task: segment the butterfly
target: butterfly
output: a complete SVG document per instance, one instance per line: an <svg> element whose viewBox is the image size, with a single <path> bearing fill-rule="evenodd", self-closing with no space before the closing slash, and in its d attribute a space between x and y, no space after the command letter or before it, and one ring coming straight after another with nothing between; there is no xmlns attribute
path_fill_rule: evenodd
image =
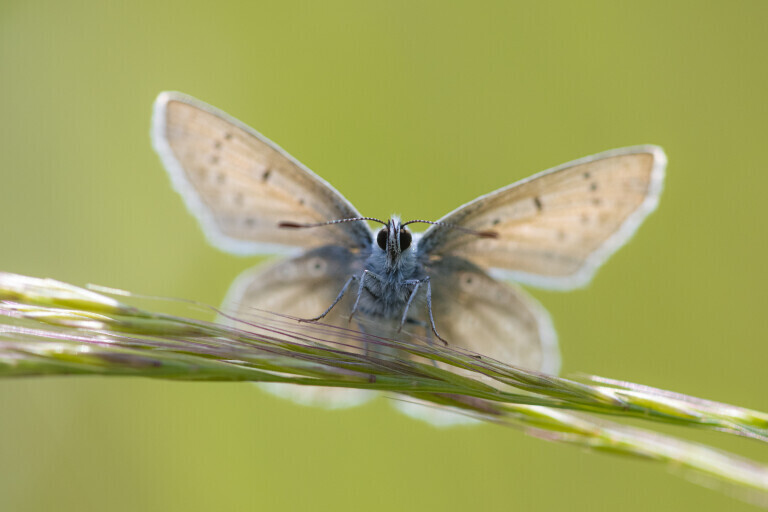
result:
<svg viewBox="0 0 768 512"><path fill-rule="evenodd" d="M214 246L237 255L288 254L289 258L245 271L232 285L224 306L236 316L260 309L345 327L353 316L363 332L398 339L405 330L431 342L443 342L519 366L556 374L560 364L556 333L548 314L532 297L506 280L543 288L566 290L586 285L600 265L632 236L647 215L656 208L663 185L666 157L661 147L646 145L611 150L558 166L470 201L436 221L402 221L396 216L383 220L363 216L338 191L268 139L236 119L196 99L177 92L163 92L154 103L152 142L178 191ZM272 385L268 389L299 402L334 407L357 405L373 396L370 391ZM423 408L399 403L404 412L421 417ZM430 226L422 233L412 232L410 228L420 222ZM382 224L375 233L366 222Z"/></svg>

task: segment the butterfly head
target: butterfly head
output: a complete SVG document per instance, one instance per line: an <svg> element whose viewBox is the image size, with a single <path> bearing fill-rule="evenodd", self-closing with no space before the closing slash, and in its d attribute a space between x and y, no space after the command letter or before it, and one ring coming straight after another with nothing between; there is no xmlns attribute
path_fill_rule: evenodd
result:
<svg viewBox="0 0 768 512"><path fill-rule="evenodd" d="M438 221L417 220L411 220L404 223L396 216L392 216L387 222L371 217L359 217L333 220L324 222L307 224L288 221L282 221L277 226L283 228L305 228L335 225L341 223L364 221L375 221L385 226L377 232L373 249L375 258L384 260L387 268L391 269L413 260L413 256L404 257L413 254L413 235L405 226L414 223L424 223L465 232L475 236L491 238L495 238L499 235L494 231L481 231Z"/></svg>
<svg viewBox="0 0 768 512"><path fill-rule="evenodd" d="M386 261L389 266L395 266L403 254L411 248L413 238L411 232L403 225L398 217L394 216L388 220L385 226L378 231L376 238L376 244L386 255Z"/></svg>

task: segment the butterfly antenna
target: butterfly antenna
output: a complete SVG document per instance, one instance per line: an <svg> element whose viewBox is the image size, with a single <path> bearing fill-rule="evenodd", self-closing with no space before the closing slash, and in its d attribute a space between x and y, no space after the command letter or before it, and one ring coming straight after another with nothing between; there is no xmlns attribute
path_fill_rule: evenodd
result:
<svg viewBox="0 0 768 512"><path fill-rule="evenodd" d="M440 222L416 219L418 220L411 220L402 224L402 227L412 223L422 223L445 227L458 230L484 238L498 238L498 232L491 230L476 230L452 224Z"/></svg>
<svg viewBox="0 0 768 512"><path fill-rule="evenodd" d="M359 217L355 218L341 219L318 223L299 223L287 221L282 221L278 223L278 227L285 228L304 228L317 227L342 223L346 222L361 221L365 220L374 221L386 225L388 225L379 219L370 217Z"/></svg>

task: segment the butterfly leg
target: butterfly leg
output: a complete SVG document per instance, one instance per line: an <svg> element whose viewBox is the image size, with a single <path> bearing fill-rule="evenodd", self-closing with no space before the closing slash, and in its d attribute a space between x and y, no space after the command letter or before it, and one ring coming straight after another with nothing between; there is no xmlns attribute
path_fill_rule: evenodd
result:
<svg viewBox="0 0 768 512"><path fill-rule="evenodd" d="M405 306L401 320L397 332L401 332L402 328L406 321L408 311L423 281L421 280L414 279L412 280L407 280L402 283L407 286L413 285L414 287Z"/></svg>
<svg viewBox="0 0 768 512"><path fill-rule="evenodd" d="M427 307L432 331L438 339L448 346L448 342L440 336L436 329L434 320L433 316L432 303L432 294L430 280L428 276L422 281L425 281L427 286L426 297Z"/></svg>
<svg viewBox="0 0 768 512"><path fill-rule="evenodd" d="M367 270L363 270L363 272L361 276L356 299L351 311L349 319L350 323L354 316L357 311L359 304L365 285L366 278L370 277L380 281L381 278L377 275Z"/></svg>
<svg viewBox="0 0 768 512"><path fill-rule="evenodd" d="M346 282L342 288L340 292L332 304L322 313L318 316L313 318L307 319L301 319L298 321L307 321L305 322L313 321L317 321L325 317L333 308L343 297L351 283L358 277L353 274Z"/></svg>
<svg viewBox="0 0 768 512"><path fill-rule="evenodd" d="M407 302L405 308L398 330L399 333L406 320L408 310L415 297L418 290L421 284L426 284L426 299L431 329L435 336L447 346L448 342L440 336L436 329L433 316L432 305L432 297L430 280L429 275L423 279L419 280L407 280L402 283L406 285L415 285Z"/></svg>

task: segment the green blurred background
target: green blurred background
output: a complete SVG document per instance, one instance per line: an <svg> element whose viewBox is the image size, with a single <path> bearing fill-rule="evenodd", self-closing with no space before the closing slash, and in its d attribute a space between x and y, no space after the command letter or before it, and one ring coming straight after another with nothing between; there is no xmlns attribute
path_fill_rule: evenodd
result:
<svg viewBox="0 0 768 512"><path fill-rule="evenodd" d="M225 110L266 134L333 184L366 215L434 219L470 199L550 166L614 147L644 143L662 144L669 156L668 177L660 208L585 290L564 294L532 291L552 313L560 335L565 373L582 372L629 380L765 410L768 315L765 311L768 107L767 2L380 2L177 2L3 1L0 5L0 269L83 284L91 282L147 294L174 296L218 304L233 277L257 260L237 258L212 249L174 191L149 142L151 104L160 90L181 90ZM251 385L178 383L98 378L0 380L0 510L433 510L509 509L734 510L750 508L723 495L685 482L656 465L599 455L548 443L493 425L439 430L397 414L384 398L357 409L333 412L301 407L261 393ZM768 449L756 443L703 433L692 437L768 462Z"/></svg>

